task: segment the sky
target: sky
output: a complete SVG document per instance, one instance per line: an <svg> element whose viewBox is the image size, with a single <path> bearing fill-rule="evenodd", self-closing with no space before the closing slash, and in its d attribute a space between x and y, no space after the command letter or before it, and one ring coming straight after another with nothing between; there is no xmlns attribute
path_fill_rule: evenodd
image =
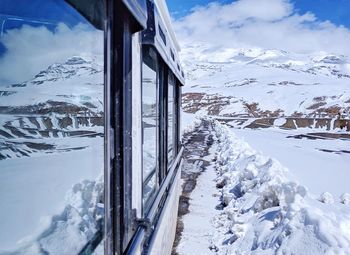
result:
<svg viewBox="0 0 350 255"><path fill-rule="evenodd" d="M51 0L31 0L31 4L27 8L22 7L28 4L28 0L0 0L0 86L6 86L10 84L22 82L32 78L41 71L46 69L50 64L64 62L69 58L73 56L90 55L99 55L103 54L103 32L97 30L92 26L75 10L63 1Z"/></svg>
<svg viewBox="0 0 350 255"><path fill-rule="evenodd" d="M277 49L298 53L326 52L334 54L341 54L350 56L350 25L348 25L350 17L350 0L220 0L213 2L206 0L167 0L174 19L173 25L181 46L192 57L194 52L201 52L190 47L197 47L205 50L202 55L206 55L208 59L218 53L232 52L232 49L248 48ZM0 0L0 24L2 24L0 34L0 86L6 82L19 82L30 78L45 68L51 63L64 61L72 55L78 55L84 52L100 54L99 50L104 49L101 45L95 42L94 38L103 38L102 34L94 30L76 11L63 1L51 0L31 0L31 5L27 8L21 8L29 1L25 0ZM51 21L50 25L44 24ZM40 63L37 61L40 55Z"/></svg>
<svg viewBox="0 0 350 255"><path fill-rule="evenodd" d="M302 13L311 12L315 14L319 19L324 20L329 20L334 23L338 25L342 25L350 27L350 0L293 0L295 7L298 11ZM209 0L166 0L168 5L169 10L172 16L177 19L182 17L188 14L193 8L197 6L205 5L215 1ZM225 4L231 3L233 0L218 0L217 2Z"/></svg>
<svg viewBox="0 0 350 255"><path fill-rule="evenodd" d="M331 54L346 55L350 56L350 48L347 44L350 40L350 0L224 0L215 1L203 0L167 0L168 6L174 21L173 24L181 46L184 48L195 45L205 45L207 51L215 51L219 52L231 48L250 48L277 49L297 53L305 53L326 52Z"/></svg>

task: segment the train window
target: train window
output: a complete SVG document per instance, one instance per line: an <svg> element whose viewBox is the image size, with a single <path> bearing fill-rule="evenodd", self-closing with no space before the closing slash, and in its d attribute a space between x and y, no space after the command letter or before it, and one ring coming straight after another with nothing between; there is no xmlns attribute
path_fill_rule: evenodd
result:
<svg viewBox="0 0 350 255"><path fill-rule="evenodd" d="M162 40L165 46L167 44L166 39L166 37L160 25L158 25L159 33Z"/></svg>
<svg viewBox="0 0 350 255"><path fill-rule="evenodd" d="M174 147L176 156L182 146L181 143L181 109L181 94L182 96L181 87L181 82L180 84L179 80L176 80L175 89L175 100L174 98L175 104L174 108L175 114L174 119L175 123L174 127L175 131L174 130L175 142L176 140Z"/></svg>
<svg viewBox="0 0 350 255"><path fill-rule="evenodd" d="M170 49L171 57L174 62L175 60L175 56L173 51L171 50L173 49Z"/></svg>
<svg viewBox="0 0 350 255"><path fill-rule="evenodd" d="M168 82L168 132L167 130L168 136L168 162L170 166L170 164L174 158L174 136L175 114L174 110L175 106L174 104L175 102L174 98L175 94L174 92L175 88L175 78L169 69Z"/></svg>
<svg viewBox="0 0 350 255"><path fill-rule="evenodd" d="M77 254L93 242L97 245L102 235L103 203L104 111L104 40L103 32L90 23L83 15L64 0L1 0L0 5L0 110L0 230L0 254Z"/></svg>
<svg viewBox="0 0 350 255"><path fill-rule="evenodd" d="M148 202L156 190L157 186L158 150L158 128L159 124L158 109L158 89L157 66L157 53L151 48L145 47L143 50L142 79L142 109L143 143L143 182L144 180L143 199L145 205Z"/></svg>

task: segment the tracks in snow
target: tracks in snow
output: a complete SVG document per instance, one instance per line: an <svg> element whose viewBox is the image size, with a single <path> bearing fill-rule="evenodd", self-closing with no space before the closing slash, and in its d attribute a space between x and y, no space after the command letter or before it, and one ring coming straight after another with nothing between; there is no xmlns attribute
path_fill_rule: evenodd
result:
<svg viewBox="0 0 350 255"><path fill-rule="evenodd" d="M195 224L189 223L191 216L187 215L190 211L192 216L192 207L197 208L193 211L198 211L207 198L207 197L200 193L208 191L208 187L199 187L207 184L204 182L197 183L199 178L209 178L202 175L209 175L212 181L216 176L213 166L213 162L215 159L215 153L212 153L214 141L212 131L213 129L211 121L203 120L200 126L196 128L193 132L186 133L184 136L184 165L181 176L183 181L182 189L183 188L182 194L180 197L176 235L172 254L183 254L184 250L191 249L193 241L191 241L191 237L183 235L184 228L193 228L194 230L200 226L195 226L196 224L203 225L203 222L191 222ZM204 231L202 227L200 232L195 231L194 235L203 234L210 225L209 221L211 217L206 216L202 218L208 220L208 222L204 224ZM210 252L208 246L199 246L209 252ZM218 200L211 193L210 196L211 199ZM215 182L213 180L212 184L214 191L215 189ZM208 201L207 205L212 204ZM202 209L206 211L206 207ZM199 252L198 249L195 253ZM190 231L186 231L187 234Z"/></svg>

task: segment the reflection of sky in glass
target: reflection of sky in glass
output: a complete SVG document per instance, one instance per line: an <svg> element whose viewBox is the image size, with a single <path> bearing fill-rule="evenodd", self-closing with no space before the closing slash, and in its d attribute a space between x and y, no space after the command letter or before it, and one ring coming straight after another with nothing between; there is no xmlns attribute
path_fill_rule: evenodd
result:
<svg viewBox="0 0 350 255"><path fill-rule="evenodd" d="M1 42L1 38L8 30L19 28L24 25L28 25L33 27L44 26L51 31L53 31L57 28L57 24L62 22L71 28L80 23L87 23L81 15L77 15L77 12L66 3L63 0L59 1L35 0L0 0L0 57L7 50Z"/></svg>
<svg viewBox="0 0 350 255"><path fill-rule="evenodd" d="M33 21L52 23L56 23L63 22L69 26L69 27L73 27L79 23L84 23L85 19L81 15L77 15L77 11L70 7L65 1L61 0L56 1L38 0L0 0L0 19L12 18L19 18L24 20Z"/></svg>
<svg viewBox="0 0 350 255"><path fill-rule="evenodd" d="M76 56L95 56L99 55L103 58L103 32L96 29L83 20L84 23L77 23L74 27L70 27L71 22L60 21L60 23L36 22L11 18L1 23L6 30L0 37L0 87L6 86L27 81L31 79L40 72L47 69L52 64L65 62L69 58ZM75 11L74 16L82 16L76 12ZM68 7L62 7L62 11Z"/></svg>

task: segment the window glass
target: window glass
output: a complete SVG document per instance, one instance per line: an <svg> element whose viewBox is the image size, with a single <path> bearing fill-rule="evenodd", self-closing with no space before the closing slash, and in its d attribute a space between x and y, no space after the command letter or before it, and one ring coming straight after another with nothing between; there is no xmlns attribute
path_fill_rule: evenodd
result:
<svg viewBox="0 0 350 255"><path fill-rule="evenodd" d="M98 30L85 19L82 15L63 0L1 0L0 5L0 176L0 230L0 254L76 254L92 240L101 229L103 212L103 138L104 134L103 107L104 76L103 55L103 31Z"/></svg>
<svg viewBox="0 0 350 255"><path fill-rule="evenodd" d="M175 78L173 74L169 72L168 81L168 163L170 164L174 157L174 123L175 125L174 116L175 118L174 109L175 108L174 103L175 102L174 98Z"/></svg>
<svg viewBox="0 0 350 255"><path fill-rule="evenodd" d="M147 203L154 193L156 185L157 179L157 177L155 173L151 174L153 175L150 175L148 180L146 180L144 187L144 192L143 199L145 205Z"/></svg>
<svg viewBox="0 0 350 255"><path fill-rule="evenodd" d="M156 53L150 48L145 48L143 51L142 78L142 105L143 139L143 166L144 194L144 201L146 202L149 197L149 194L156 188L157 178L156 172L157 166L157 145L158 141L157 137L158 125L157 97L158 93L157 82L157 70Z"/></svg>

